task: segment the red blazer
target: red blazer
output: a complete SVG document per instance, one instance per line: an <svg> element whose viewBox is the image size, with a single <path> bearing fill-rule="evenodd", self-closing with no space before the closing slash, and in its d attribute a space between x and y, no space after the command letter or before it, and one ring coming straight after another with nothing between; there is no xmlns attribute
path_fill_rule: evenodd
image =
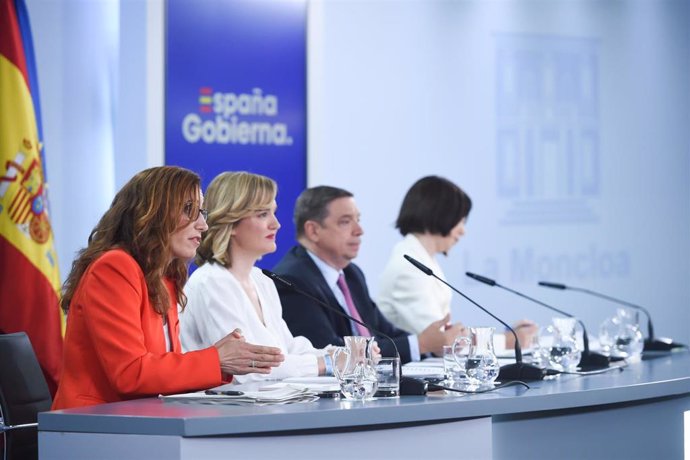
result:
<svg viewBox="0 0 690 460"><path fill-rule="evenodd" d="M166 350L162 317L151 307L143 272L135 260L124 250L112 250L103 254L87 268L70 303L64 347L62 373L52 409L60 409L104 403L164 394L171 394L213 387L222 384L219 357L215 347L182 354L179 338L179 324L175 293L170 282L167 286L172 302L167 314L167 325L172 344L172 353Z"/></svg>

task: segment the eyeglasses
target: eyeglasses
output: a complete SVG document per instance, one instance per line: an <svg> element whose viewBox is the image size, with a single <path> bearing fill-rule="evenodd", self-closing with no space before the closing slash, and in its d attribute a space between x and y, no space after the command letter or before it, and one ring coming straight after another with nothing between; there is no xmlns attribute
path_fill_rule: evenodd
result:
<svg viewBox="0 0 690 460"><path fill-rule="evenodd" d="M200 208L196 202L189 201L184 204L183 213L192 221L196 221L200 214L204 219L205 222L208 217L208 210L206 209Z"/></svg>

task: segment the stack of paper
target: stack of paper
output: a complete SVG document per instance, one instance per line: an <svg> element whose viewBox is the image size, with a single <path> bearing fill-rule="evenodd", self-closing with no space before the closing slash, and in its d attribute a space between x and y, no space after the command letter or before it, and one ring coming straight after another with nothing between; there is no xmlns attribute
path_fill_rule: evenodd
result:
<svg viewBox="0 0 690 460"><path fill-rule="evenodd" d="M281 381L271 383L261 388L264 390L271 390L281 388L288 386L305 388L316 393L340 392L340 385L335 377L320 376L318 377L299 377L287 378Z"/></svg>
<svg viewBox="0 0 690 460"><path fill-rule="evenodd" d="M318 399L317 393L303 387L287 385L280 388L270 389L265 390L261 389L254 391L234 391L241 394L209 394L206 392L199 392L171 395L159 395L159 398L165 401L188 402L208 404L263 405L284 404L302 402L311 402Z"/></svg>
<svg viewBox="0 0 690 460"><path fill-rule="evenodd" d="M444 378L444 368L442 359L438 358L431 358L416 362L411 362L402 366L402 375L407 377L422 378Z"/></svg>

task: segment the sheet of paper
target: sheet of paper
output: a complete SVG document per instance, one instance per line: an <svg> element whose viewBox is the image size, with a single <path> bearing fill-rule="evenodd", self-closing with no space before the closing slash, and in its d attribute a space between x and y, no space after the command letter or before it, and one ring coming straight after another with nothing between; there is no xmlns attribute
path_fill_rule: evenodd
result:
<svg viewBox="0 0 690 460"><path fill-rule="evenodd" d="M170 401L193 402L215 404L279 404L299 402L308 402L318 399L316 392L301 386L287 384L276 388L259 389L252 391L243 389L239 386L230 386L226 385L213 389L216 391L222 391L229 390L240 391L243 393L237 395L207 394L205 391L171 395L160 395L159 398L165 401Z"/></svg>
<svg viewBox="0 0 690 460"><path fill-rule="evenodd" d="M340 386L336 378L323 376L324 377L310 377L288 378L278 382L274 382L262 387L265 391L267 389L269 390L281 388L286 386L303 387L309 390L317 393L338 391L340 390Z"/></svg>
<svg viewBox="0 0 690 460"><path fill-rule="evenodd" d="M408 363L402 366L402 375L407 377L430 378L440 378L444 377L444 372L443 363L441 358L430 358L422 361Z"/></svg>

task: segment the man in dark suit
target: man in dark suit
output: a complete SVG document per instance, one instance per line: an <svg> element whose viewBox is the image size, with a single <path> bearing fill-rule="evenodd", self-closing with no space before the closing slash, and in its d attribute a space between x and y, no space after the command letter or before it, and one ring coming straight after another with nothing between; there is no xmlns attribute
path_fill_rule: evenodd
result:
<svg viewBox="0 0 690 460"><path fill-rule="evenodd" d="M355 323L327 309L305 296L277 283L283 309L283 316L293 335L302 335L310 339L315 347L324 347L330 344L343 346L343 336L371 334L376 337L383 356L395 356L395 350L389 340L377 332L390 336L395 343L403 363L420 359L421 355L432 353L441 356L443 345L449 345L461 333L462 325L447 325L448 318L432 323L417 336L395 327L384 317L370 297L363 272L351 261L357 256L363 231L359 221L359 212L351 193L335 187L320 186L305 190L299 197L295 206L294 217L299 245L292 248L273 269L277 274L293 283L300 289L351 316L357 317L377 331L363 329Z"/></svg>

